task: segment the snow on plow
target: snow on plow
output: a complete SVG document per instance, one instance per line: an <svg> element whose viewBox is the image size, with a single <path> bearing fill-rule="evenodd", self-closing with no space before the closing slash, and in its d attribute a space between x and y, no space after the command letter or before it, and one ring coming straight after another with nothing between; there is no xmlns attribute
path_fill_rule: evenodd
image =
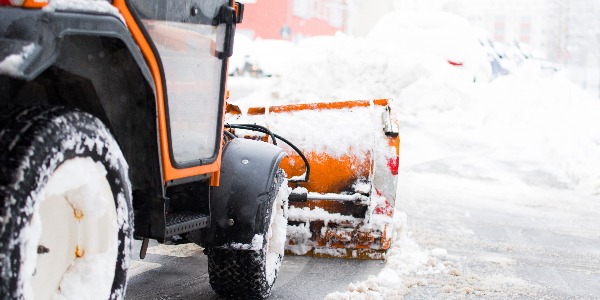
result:
<svg viewBox="0 0 600 300"><path fill-rule="evenodd" d="M277 140L277 144L288 153L280 165L290 177L289 184L292 189L288 219L286 253L305 255L367 259L382 259L391 242L399 156L398 124L390 108L388 99L335 102L250 108L244 113L232 104L228 108L227 127L238 136L268 141ZM250 131L262 126L261 133Z"/></svg>

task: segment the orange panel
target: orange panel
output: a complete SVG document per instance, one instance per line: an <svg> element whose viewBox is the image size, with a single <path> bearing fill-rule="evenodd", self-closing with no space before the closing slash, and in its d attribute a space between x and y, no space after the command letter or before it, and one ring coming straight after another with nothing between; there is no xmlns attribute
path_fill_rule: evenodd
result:
<svg viewBox="0 0 600 300"><path fill-rule="evenodd" d="M371 101L367 100L354 100L356 101L334 102L327 102L304 104L297 104L277 106L273 106L269 108L269 113L276 113L297 111L306 110L340 109L359 107L366 107L370 106ZM248 115L260 115L266 113L266 108L262 107L254 107L248 109ZM388 105L388 99L376 99L378 100L373 100L373 105L384 106Z"/></svg>
<svg viewBox="0 0 600 300"><path fill-rule="evenodd" d="M22 7L31 8L41 8L47 5L48 3L48 1L30 0L24 0Z"/></svg>
<svg viewBox="0 0 600 300"><path fill-rule="evenodd" d="M312 192L323 193L341 193L345 191L350 191L353 184L359 179L366 180L369 178L370 167L370 159L359 160L354 155L345 155L339 158L330 156L325 153L310 152L305 154L311 167L309 177L309 182L299 184ZM297 176L302 175L305 171L305 167L304 163L300 157L294 153L288 153L288 157L284 158L280 166L284 169L289 176Z"/></svg>

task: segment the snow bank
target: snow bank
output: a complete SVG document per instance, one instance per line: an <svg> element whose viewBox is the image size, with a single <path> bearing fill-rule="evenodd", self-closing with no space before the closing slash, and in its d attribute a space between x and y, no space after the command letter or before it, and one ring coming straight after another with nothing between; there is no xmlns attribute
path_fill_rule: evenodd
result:
<svg viewBox="0 0 600 300"><path fill-rule="evenodd" d="M402 122L401 135L410 129L413 133L408 140L405 135L402 143L414 151L402 151L400 171L439 174L470 180L476 189L488 189L487 181L503 186L504 190L489 189L489 193L504 193L507 189L524 195L537 193L541 190L570 190L592 195L600 193L600 129L595 125L600 113L600 103L571 83L561 74L545 74L538 69L525 65L514 74L489 83L474 84L437 75L421 78L401 91L396 109ZM507 289L521 291L528 294L534 293L540 288L521 279L505 275L481 276L465 272L446 249L423 250L400 226L392 248L388 251L386 266L379 275L369 277L366 281L350 284L347 292L330 294L327 299L399 299L417 285L426 285L439 288L444 295L502 296ZM399 194L398 199L406 201L408 195ZM435 178L429 177L429 184L435 185ZM512 201L529 201L520 197ZM403 279L398 285L396 275ZM397 216L403 213L396 211ZM460 191L448 190L452 193Z"/></svg>
<svg viewBox="0 0 600 300"><path fill-rule="evenodd" d="M21 70L20 70L26 58L30 56L34 52L36 44L32 43L22 48L22 53L9 55L0 62L0 74L3 75L15 76L20 75Z"/></svg>
<svg viewBox="0 0 600 300"><path fill-rule="evenodd" d="M289 188L287 179L283 178L279 183L279 189L274 201L271 215L270 224L271 229L268 234L268 245L266 261L266 278L268 283L271 284L275 281L276 277L281 265L285 249L288 208L288 199L291 189Z"/></svg>
<svg viewBox="0 0 600 300"><path fill-rule="evenodd" d="M353 39L340 34L335 37L319 37L309 39L298 45L298 52L303 54L294 58L289 72L283 74L279 77L271 78L272 84L262 88L245 98L244 102L254 105L261 104L271 104L332 101L384 98L397 96L402 89L436 67L430 65L440 66L448 71L452 71L446 62L438 58L420 59L424 55L407 50L397 49L388 43L380 42L373 44L364 39Z"/></svg>
<svg viewBox="0 0 600 300"><path fill-rule="evenodd" d="M292 70L278 78L270 78L270 84L261 85L255 92L244 99L242 106L265 104L274 105L286 103L314 102L362 99L393 98L401 125L421 128L424 133L419 138L430 137L429 141L403 140L402 143L422 143L420 150L412 153L402 153L401 166L416 164L468 148L477 149L481 156L442 166L458 176L496 180L516 180L511 170L506 170L506 164L519 163L520 172L536 172L540 174L539 183L524 182L524 184L550 185L567 188L581 188L590 193L600 192L600 148L600 130L595 126L600 106L597 100L573 84L561 73L547 73L534 63L525 63L511 74L489 82L473 82L461 75L461 70L451 67L443 58L423 51L419 53L398 42L351 38L339 33L336 37L319 37L306 40L298 46L304 55L298 57ZM324 116L321 120L326 127L335 128L335 121ZM343 132L319 130L326 140L328 134L343 134ZM285 122L283 115L281 128L296 129ZM315 130L306 130L312 134ZM355 142L354 137L347 138Z"/></svg>
<svg viewBox="0 0 600 300"><path fill-rule="evenodd" d="M401 276L421 276L429 274L437 274L441 273L448 274L448 267L449 263L440 261L427 250L422 250L419 246L411 237L411 233L407 230L406 223L406 214L397 211L394 217L394 241L386 256L386 265L376 277L372 275L365 281L349 284L348 291L331 293L324 299L331 300L362 299L400 299L409 292L409 288L414 285L427 285L426 280L419 281L403 282ZM439 248L436 253L441 251Z"/></svg>
<svg viewBox="0 0 600 300"><path fill-rule="evenodd" d="M401 145L400 174L426 174L418 178L427 181L410 195L403 191L398 194L399 203L418 200L429 193L427 188L444 181L447 192L433 195L442 197L451 193L457 199L472 194L495 194L501 201L526 202L525 206L536 207L542 204L568 208L569 201L560 196L565 191L586 195L593 200L600 192L600 128L597 124L600 117L600 101L573 84L560 72L549 73L534 63L524 62L509 75L490 81L474 81L461 69L450 66L442 53L427 41L416 40L411 43L376 38L376 34L364 39L355 39L339 34L334 37L320 37L306 40L298 46L304 55L298 57L292 70L271 80L245 99L246 105L291 103L359 99L394 98L400 126ZM511 289L528 295L539 288L519 278L501 274L481 276L466 272L453 254L444 249L423 249L414 241L406 227L406 215L396 210L396 225L394 242L386 257L386 267L376 276L371 276L364 281L350 284L347 291L330 294L326 299L400 299L413 287L423 285L435 287L446 297L505 295L504 290ZM415 40L424 36L410 31L439 30L435 22L413 24L420 18L413 18L413 23L400 24ZM306 220L319 213L292 209L289 219ZM295 226L287 234L301 241L308 232L304 226ZM467 26L451 17L444 17L443 22ZM514 207L503 202L491 204L505 210ZM463 234L474 234L471 229L455 228ZM414 44L421 44L422 51L413 50ZM595 231L580 227L581 234ZM393 22L403 22L391 15ZM304 249L293 249L301 254ZM550 199L553 204L543 204Z"/></svg>
<svg viewBox="0 0 600 300"><path fill-rule="evenodd" d="M118 9L111 4L111 1L103 0L49 0L47 5L42 10L49 11L72 11L87 12L101 14L109 14L115 16L121 20L125 25L125 21Z"/></svg>
<svg viewBox="0 0 600 300"><path fill-rule="evenodd" d="M456 176L485 180L569 189L581 189L588 193L600 193L600 143L600 130L594 124L599 116L600 102L570 82L561 73L542 76L539 70L525 66L517 72L488 84L465 85L440 78L422 80L405 89L400 96L404 101L399 101L400 120L411 126L417 126L437 141L414 141L441 148L422 146L423 151L409 153L403 156L403 167L412 164L419 171L433 171L420 163L448 155L453 152L459 153L467 149L475 149L474 154L449 161L438 162L435 166L438 172L452 173ZM535 172L538 176L528 176Z"/></svg>
<svg viewBox="0 0 600 300"><path fill-rule="evenodd" d="M395 11L387 14L374 26L369 35L370 40L380 42L392 42L396 48L405 49L421 53L428 53L444 60L458 69L471 79L481 81L488 81L491 77L491 66L488 60L487 52L478 39L479 31L472 27L467 20L457 15L443 12L413 11Z"/></svg>
<svg viewBox="0 0 600 300"><path fill-rule="evenodd" d="M230 75L236 70L242 71L247 63L255 67L262 72L261 76L278 76L283 73L289 72L293 62L297 55L297 46L290 42L282 40L264 39L259 39L253 40L243 35L239 34L235 36L235 49L233 55L230 60L229 67Z"/></svg>

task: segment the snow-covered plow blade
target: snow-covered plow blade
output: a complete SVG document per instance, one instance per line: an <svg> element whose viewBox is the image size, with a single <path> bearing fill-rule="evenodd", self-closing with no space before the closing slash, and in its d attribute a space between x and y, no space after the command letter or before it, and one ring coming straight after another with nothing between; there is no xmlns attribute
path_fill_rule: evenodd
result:
<svg viewBox="0 0 600 300"><path fill-rule="evenodd" d="M250 108L245 114L236 109L229 109L228 122L237 136L267 140L275 139L288 155L280 164L290 178L290 186L293 190L290 196L290 206L288 217L286 252L291 254L368 259L381 259L391 242L399 156L399 145L398 126L387 99L305 104ZM265 127L262 134L247 130L257 125Z"/></svg>

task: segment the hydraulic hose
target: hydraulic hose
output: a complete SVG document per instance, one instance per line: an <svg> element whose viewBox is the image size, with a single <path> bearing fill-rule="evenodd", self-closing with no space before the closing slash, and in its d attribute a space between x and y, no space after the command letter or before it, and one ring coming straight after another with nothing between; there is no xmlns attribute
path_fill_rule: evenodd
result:
<svg viewBox="0 0 600 300"><path fill-rule="evenodd" d="M272 132L266 127L254 124L225 124L225 128L230 128L247 130L260 132L266 134L270 136L272 140L274 145L277 145L276 139L280 140L289 146L300 156L303 161L305 165L306 170L303 179L295 180L290 180L290 182L298 183L301 182L308 182L310 173L310 165L307 159L300 149L292 143L286 139ZM230 134L235 137L231 132L225 131Z"/></svg>

